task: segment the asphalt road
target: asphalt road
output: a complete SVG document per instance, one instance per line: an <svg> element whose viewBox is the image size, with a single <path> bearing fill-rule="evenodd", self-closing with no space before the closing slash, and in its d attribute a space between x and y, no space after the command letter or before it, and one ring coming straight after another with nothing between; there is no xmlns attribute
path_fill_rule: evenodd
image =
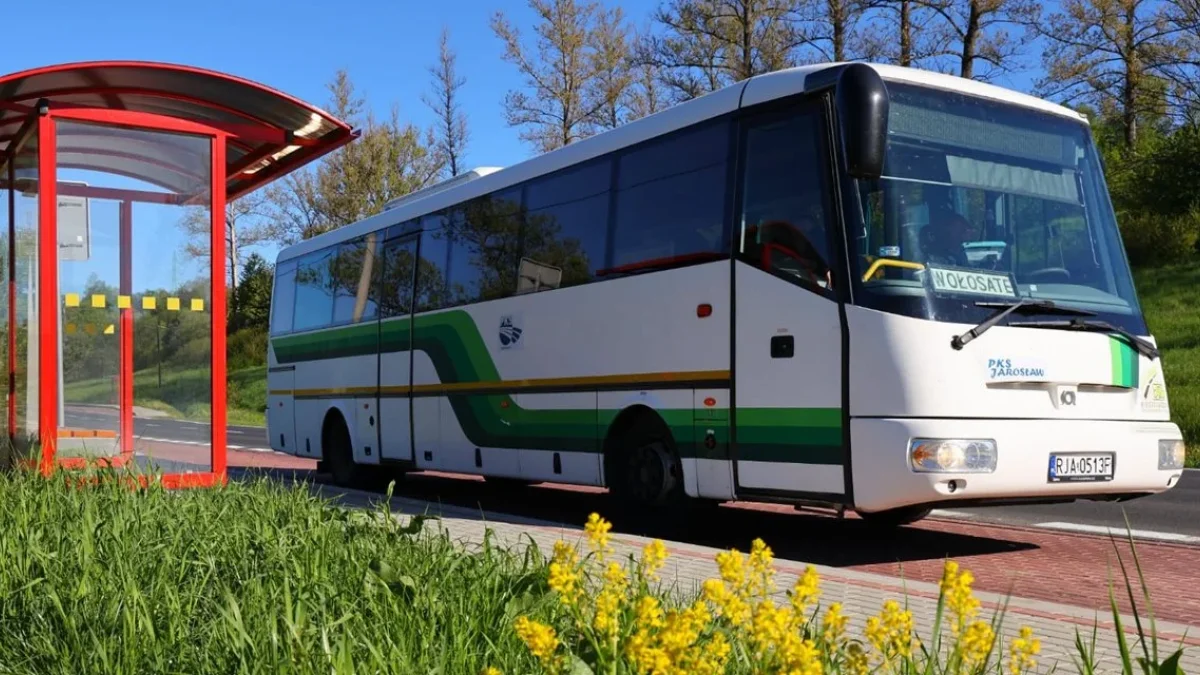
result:
<svg viewBox="0 0 1200 675"><path fill-rule="evenodd" d="M1005 524L1046 527L1068 531L1102 531L1095 528L1111 528L1123 533L1126 527L1125 515L1136 534L1147 538L1200 543L1200 471L1188 470L1177 486L1162 494L1123 503L1076 502L1062 505L987 507L938 511L937 516ZM150 439L198 442L207 442L210 433L208 425L165 418L134 418L135 434ZM116 428L114 410L70 409L68 413L68 423L73 426L88 428ZM265 427L228 426L227 441L229 445L247 448L269 448Z"/></svg>

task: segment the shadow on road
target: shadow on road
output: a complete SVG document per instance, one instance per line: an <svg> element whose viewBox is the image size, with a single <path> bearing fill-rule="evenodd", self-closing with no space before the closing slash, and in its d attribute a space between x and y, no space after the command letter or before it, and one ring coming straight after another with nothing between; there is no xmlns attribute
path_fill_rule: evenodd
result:
<svg viewBox="0 0 1200 675"><path fill-rule="evenodd" d="M517 487L478 480L411 474L397 483L393 496L459 507L489 520L527 523L531 518L580 528L591 512L597 512L613 522L613 531L716 548L736 548L747 552L753 539L759 537L769 544L777 557L839 567L952 558L960 560L974 556L1014 553L1037 548L1031 544L1003 539L937 531L921 527L904 527L889 531L873 529L857 518L838 519L821 513L778 509L773 511L727 505L714 509L698 509L669 524L622 512L605 492L541 485ZM254 470L278 479L328 483L328 476L305 471Z"/></svg>

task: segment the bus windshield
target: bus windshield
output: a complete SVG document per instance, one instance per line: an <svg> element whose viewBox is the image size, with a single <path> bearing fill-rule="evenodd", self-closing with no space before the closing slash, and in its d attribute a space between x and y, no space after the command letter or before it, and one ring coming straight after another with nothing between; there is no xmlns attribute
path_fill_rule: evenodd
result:
<svg viewBox="0 0 1200 675"><path fill-rule="evenodd" d="M1059 115L947 91L889 82L890 105L887 149L882 179L858 182L862 210L856 233L850 231L856 303L880 310L940 321L977 322L990 311L975 303L1014 302L1024 296L1082 309L1134 334L1147 334L1097 154L1086 124Z"/></svg>

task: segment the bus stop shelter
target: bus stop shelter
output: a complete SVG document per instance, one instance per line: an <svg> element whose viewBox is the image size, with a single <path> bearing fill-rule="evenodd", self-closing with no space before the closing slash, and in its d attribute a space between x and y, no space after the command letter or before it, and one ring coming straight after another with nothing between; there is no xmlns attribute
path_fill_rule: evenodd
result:
<svg viewBox="0 0 1200 675"><path fill-rule="evenodd" d="M168 452L158 468L167 487L204 486L224 482L226 466L226 346L228 247L235 244L226 222L227 205L356 138L350 126L316 107L262 85L233 76L180 65L145 62L90 62L59 65L0 76L0 236L4 243L4 352L7 378L6 417L10 453L44 473L95 463L138 466L155 453L134 425L162 414L192 439L187 453Z"/></svg>

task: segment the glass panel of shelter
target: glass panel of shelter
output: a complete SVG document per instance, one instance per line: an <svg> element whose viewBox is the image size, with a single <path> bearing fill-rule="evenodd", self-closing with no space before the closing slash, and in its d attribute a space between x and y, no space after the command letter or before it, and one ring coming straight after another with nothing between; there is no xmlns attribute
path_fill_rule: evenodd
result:
<svg viewBox="0 0 1200 675"><path fill-rule="evenodd" d="M61 347L59 461L74 456L128 456L139 469L173 473L211 471L212 336L211 291L211 137L65 121L57 124L60 333ZM82 171L72 168L84 165L106 169ZM244 389L231 382L230 393Z"/></svg>

